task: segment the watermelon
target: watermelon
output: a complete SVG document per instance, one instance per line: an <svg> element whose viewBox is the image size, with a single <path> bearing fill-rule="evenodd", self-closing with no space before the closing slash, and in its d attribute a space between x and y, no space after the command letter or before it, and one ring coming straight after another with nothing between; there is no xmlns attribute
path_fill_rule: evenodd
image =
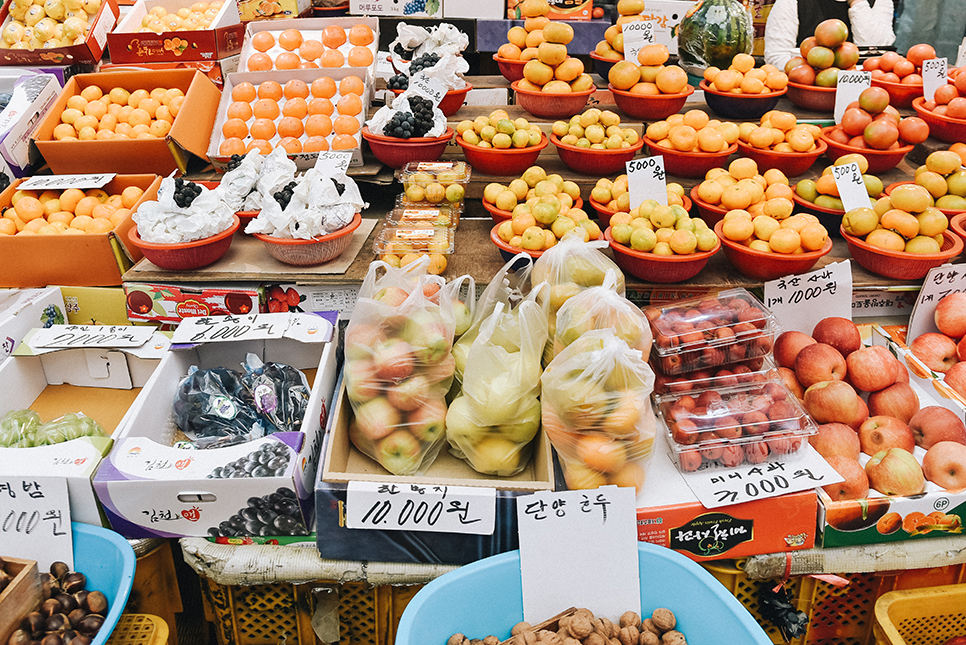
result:
<svg viewBox="0 0 966 645"><path fill-rule="evenodd" d="M751 54L754 44L754 31L752 15L740 0L698 0L685 16L677 27L678 49L681 66L693 75L701 76L704 69L714 66L723 69L727 68L736 54L741 53Z"/></svg>

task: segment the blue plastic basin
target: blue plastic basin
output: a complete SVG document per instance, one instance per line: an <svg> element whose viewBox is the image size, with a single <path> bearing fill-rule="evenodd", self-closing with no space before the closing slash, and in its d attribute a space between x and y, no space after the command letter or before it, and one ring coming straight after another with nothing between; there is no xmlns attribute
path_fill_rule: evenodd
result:
<svg viewBox="0 0 966 645"><path fill-rule="evenodd" d="M136 564L136 559L133 549L125 539L116 533L108 529L72 522L73 541L74 569L84 574L87 580L86 588L91 591L98 590L106 595L108 603L108 613L102 626L97 635L92 641L92 645L102 645L108 640L125 608L132 587Z"/></svg>

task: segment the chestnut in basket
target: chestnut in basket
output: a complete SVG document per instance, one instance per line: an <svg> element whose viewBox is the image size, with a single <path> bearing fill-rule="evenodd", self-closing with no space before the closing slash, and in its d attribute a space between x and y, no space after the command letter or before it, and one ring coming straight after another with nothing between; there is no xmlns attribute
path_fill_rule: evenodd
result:
<svg viewBox="0 0 966 645"><path fill-rule="evenodd" d="M54 562L50 568L50 573L40 574L41 582L45 599L39 610L30 613L21 620L20 629L14 631L5 645L89 645L103 624L108 608L107 596L99 591L89 591L85 589L88 580L81 572L73 571L63 562Z"/></svg>

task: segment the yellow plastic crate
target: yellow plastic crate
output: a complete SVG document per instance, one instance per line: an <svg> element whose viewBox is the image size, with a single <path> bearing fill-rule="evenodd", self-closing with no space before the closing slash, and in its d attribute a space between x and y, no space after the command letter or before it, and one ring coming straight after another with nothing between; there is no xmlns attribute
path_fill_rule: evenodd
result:
<svg viewBox="0 0 966 645"><path fill-rule="evenodd" d="M164 645L168 642L169 630L167 623L162 619L156 616L145 614L132 614L126 613L121 615L107 642L107 645Z"/></svg>
<svg viewBox="0 0 966 645"><path fill-rule="evenodd" d="M402 611L421 586L376 586L353 582L342 583L323 581L298 585L278 583L245 587L220 585L202 576L201 581L206 618L214 624L218 645L278 645L281 641L288 645L314 645L318 640L311 625L316 603L311 590L320 587L336 588L339 597L340 645L392 645Z"/></svg>
<svg viewBox="0 0 966 645"><path fill-rule="evenodd" d="M880 596L875 605L875 636L877 645L932 645L943 642L954 636L966 635L966 584L955 584L908 590L893 591Z"/></svg>

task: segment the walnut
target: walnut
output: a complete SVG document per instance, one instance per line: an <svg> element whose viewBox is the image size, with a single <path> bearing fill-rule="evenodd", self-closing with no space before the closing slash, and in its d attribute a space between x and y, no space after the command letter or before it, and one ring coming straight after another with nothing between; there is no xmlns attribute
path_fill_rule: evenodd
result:
<svg viewBox="0 0 966 645"><path fill-rule="evenodd" d="M483 645L499 645L500 639L493 635L487 635L483 640Z"/></svg>
<svg viewBox="0 0 966 645"><path fill-rule="evenodd" d="M629 624L628 626L622 627L619 632L618 638L622 645L637 645L641 631L635 626Z"/></svg>
<svg viewBox="0 0 966 645"><path fill-rule="evenodd" d="M619 623L620 627L633 626L639 628L641 623L641 619L640 615L632 611L627 611L620 616Z"/></svg>
<svg viewBox="0 0 966 645"><path fill-rule="evenodd" d="M527 631L532 629L532 627L529 623L525 621L521 621L514 625L511 629L511 635L515 635L523 631Z"/></svg>
<svg viewBox="0 0 966 645"><path fill-rule="evenodd" d="M661 632L656 626L651 618L647 618L642 620L641 627L641 631L644 632L646 631L654 634L660 637Z"/></svg>
<svg viewBox="0 0 966 645"><path fill-rule="evenodd" d="M619 639L615 637L614 637L609 640L609 645L622 645Z"/></svg>
<svg viewBox="0 0 966 645"><path fill-rule="evenodd" d="M655 626L662 632L666 632L674 629L676 622L674 614L669 610L665 608L657 608L652 614L651 618Z"/></svg>
<svg viewBox="0 0 966 645"><path fill-rule="evenodd" d="M538 642L547 644L548 645L561 645L563 639L555 632L544 629L537 632L536 634Z"/></svg>
<svg viewBox="0 0 966 645"><path fill-rule="evenodd" d="M462 645L469 640L461 633L455 633L447 640L447 645Z"/></svg>
<svg viewBox="0 0 966 645"><path fill-rule="evenodd" d="M619 632L619 627L606 618L602 617L593 621L595 630L607 639L616 638Z"/></svg>
<svg viewBox="0 0 966 645"><path fill-rule="evenodd" d="M536 634L532 631L522 631L513 636L511 640L512 645L535 645L537 642Z"/></svg>
<svg viewBox="0 0 966 645"><path fill-rule="evenodd" d="M661 641L662 645L687 645L685 637L682 633L676 630L670 630L663 635Z"/></svg>
<svg viewBox="0 0 966 645"><path fill-rule="evenodd" d="M593 629L593 625L590 620L585 614L581 614L579 609L567 623L567 629L573 637L582 640L592 633Z"/></svg>
<svg viewBox="0 0 966 645"><path fill-rule="evenodd" d="M597 632L593 632L584 639L583 640L583 645L607 645L607 639Z"/></svg>
<svg viewBox="0 0 966 645"><path fill-rule="evenodd" d="M569 636L565 636L567 637L563 637L562 645L581 645L580 641Z"/></svg>
<svg viewBox="0 0 966 645"><path fill-rule="evenodd" d="M594 620L593 612L586 608L577 608L571 617L579 615L584 616L589 620L592 621Z"/></svg>
<svg viewBox="0 0 966 645"><path fill-rule="evenodd" d="M645 631L640 632L639 645L660 645L660 637L652 631Z"/></svg>

